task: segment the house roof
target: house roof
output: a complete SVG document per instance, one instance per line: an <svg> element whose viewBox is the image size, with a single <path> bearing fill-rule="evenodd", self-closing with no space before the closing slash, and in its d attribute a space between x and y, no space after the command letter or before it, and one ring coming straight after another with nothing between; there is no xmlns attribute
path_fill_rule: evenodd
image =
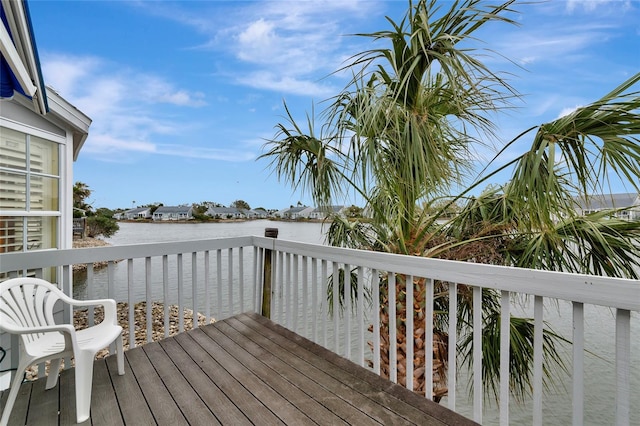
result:
<svg viewBox="0 0 640 426"><path fill-rule="evenodd" d="M327 206L319 207L315 208L313 212L323 213L327 213L332 212L337 213L341 211L344 207L343 205L337 205L333 206Z"/></svg>
<svg viewBox="0 0 640 426"><path fill-rule="evenodd" d="M242 211L236 208L232 207L210 207L208 211L209 212L216 214L233 214L242 213Z"/></svg>
<svg viewBox="0 0 640 426"><path fill-rule="evenodd" d="M597 210L606 209L625 208L635 206L640 200L640 194L636 193L618 193L614 194L592 195L587 198L589 199L579 198L577 201L582 209Z"/></svg>
<svg viewBox="0 0 640 426"><path fill-rule="evenodd" d="M294 207L290 208L285 211L286 213L293 214L298 213L308 208L307 206L303 206L301 207Z"/></svg>
<svg viewBox="0 0 640 426"><path fill-rule="evenodd" d="M126 214L135 214L143 212L150 210L150 208L148 207L138 207L140 208L136 208L125 211Z"/></svg>
<svg viewBox="0 0 640 426"><path fill-rule="evenodd" d="M176 213L187 212L193 209L192 208L191 206L160 206L155 210L154 214L163 213Z"/></svg>

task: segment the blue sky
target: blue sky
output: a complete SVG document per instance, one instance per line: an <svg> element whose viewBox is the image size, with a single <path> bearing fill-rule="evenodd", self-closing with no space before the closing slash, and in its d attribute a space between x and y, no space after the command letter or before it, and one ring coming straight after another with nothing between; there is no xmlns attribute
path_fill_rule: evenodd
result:
<svg viewBox="0 0 640 426"><path fill-rule="evenodd" d="M255 161L263 151L264 140L274 137L276 124L283 121L283 99L299 120L314 104L319 112L323 101L345 86L345 75L330 75L355 53L377 46L368 39L348 35L389 29L385 15L399 21L407 9L407 1L148 1L30 1L29 5L45 82L93 119L88 138L74 166L74 180L86 183L94 192L90 200L94 207L124 208L158 202L168 205L212 201L227 205L241 198L253 207L282 208L298 202L313 204L308 195L295 193L271 173L266 160ZM492 24L478 34L484 47L503 55L483 59L495 71L510 72L509 82L524 96L507 115L495 118L501 140L486 142L498 146L533 125L553 120L566 112L597 99L640 70L640 0L554 1L516 5L519 15L511 15L520 25ZM478 151L479 164L492 155L488 149ZM505 158L518 155L516 146ZM353 200L335 200L342 205Z"/></svg>

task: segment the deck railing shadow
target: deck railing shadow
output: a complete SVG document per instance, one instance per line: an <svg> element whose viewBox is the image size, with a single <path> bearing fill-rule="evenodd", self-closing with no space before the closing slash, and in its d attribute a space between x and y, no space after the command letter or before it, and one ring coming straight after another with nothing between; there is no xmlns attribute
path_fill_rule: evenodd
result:
<svg viewBox="0 0 640 426"><path fill-rule="evenodd" d="M640 281L456 262L340 248L255 236L106 247L2 254L0 278L28 275L40 277L58 283L64 291L81 298L109 297L129 304L129 333L133 336L137 328L133 307L136 302L146 301L146 341L152 340L151 304L158 301L164 304L163 325L168 336L169 305L176 304L180 312L186 308L217 320L248 311L262 313L291 330L379 374L381 370L380 337L380 288L387 284L390 340L395 341L394 331L402 321L409 339L416 328L425 327L425 348L432 348L434 282L447 283L449 294L448 348L456 348L459 337L456 330L457 289L464 284L472 293L474 307L482 305L482 289L494 289L501 294L501 318L508 318L515 312L530 314L535 324L534 361L531 397L524 405L532 424L546 423L548 393L543 386L542 332L550 314L568 313L566 337L572 342L566 353L570 382L563 391L569 404L564 415L575 424L589 423L589 378L593 373L585 363L592 347L588 314L594 306L609 310L612 323L610 357L604 361L612 366L607 388L612 394L602 411L619 425L640 422L637 404L631 404L640 394L640 382L635 375L640 368L639 340ZM448 361L448 394L442 404L479 422L487 421L487 396L482 391L482 309L474 309L473 321L474 363L464 382L458 352L450 349ZM398 300L393 283L399 277L408 283L421 278L425 284L425 323L414 324L413 315L397 319L395 310ZM509 334L501 333L500 343L501 369L496 423L507 424L515 408L509 393ZM344 275L343 305L351 307L341 314L329 315L329 307L340 304L338 291L328 292L330 277L339 275L341 270L352 272ZM6 335L2 337L2 348L10 348L1 369L17 363L15 345ZM406 387L413 387L412 342L407 342ZM397 352L389 352L391 381L398 381ZM73 284L73 264L86 264L86 277ZM425 398L432 398L432 375L425 374ZM426 356L425 372L433 370L432 357ZM60 311L61 321L70 321L72 313ZM467 397L466 379L473 385L472 396ZM413 286L406 286L406 298L412 297ZM94 268L94 262L106 262L106 268ZM179 317L179 332L184 330L183 318ZM569 306L567 313L558 305ZM356 290L350 292L352 279ZM89 322L95 321L91 312Z"/></svg>

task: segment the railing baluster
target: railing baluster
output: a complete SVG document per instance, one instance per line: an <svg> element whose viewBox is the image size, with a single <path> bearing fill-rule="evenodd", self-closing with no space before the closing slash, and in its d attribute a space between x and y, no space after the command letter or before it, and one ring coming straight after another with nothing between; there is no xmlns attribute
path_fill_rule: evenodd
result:
<svg viewBox="0 0 640 426"><path fill-rule="evenodd" d="M333 311L333 321L334 343L334 352L339 353L339 308L339 266L337 262L332 262L333 270L332 281L332 285L333 293L332 291Z"/></svg>
<svg viewBox="0 0 640 426"><path fill-rule="evenodd" d="M360 366L364 366L364 347L365 343L364 310L364 268L360 266L357 269L357 311L358 333L358 363Z"/></svg>
<svg viewBox="0 0 640 426"><path fill-rule="evenodd" d="M210 251L205 249L204 256L204 276L205 306L205 322L208 323L211 321L210 298L211 297L210 292Z"/></svg>
<svg viewBox="0 0 640 426"><path fill-rule="evenodd" d="M216 268L217 278L216 282L217 300L217 308L216 319L221 320L225 318L222 309L222 272L221 268L222 262L221 258L222 254L221 253L221 248L216 251Z"/></svg>
<svg viewBox="0 0 640 426"><path fill-rule="evenodd" d="M377 270L373 268L371 272L372 282L372 308L373 330L373 364L374 372L379 375L381 371L380 352L380 316L381 312L380 299L380 278Z"/></svg>
<svg viewBox="0 0 640 426"><path fill-rule="evenodd" d="M235 314L234 308L233 287L233 248L229 248L227 251L227 265L228 273L227 279L228 279L227 283L228 295L229 317Z"/></svg>
<svg viewBox="0 0 640 426"><path fill-rule="evenodd" d="M184 306L183 293L184 289L183 270L183 257L182 253L178 253L177 258L178 287L178 332L181 333L184 331Z"/></svg>
<svg viewBox="0 0 640 426"><path fill-rule="evenodd" d="M108 285L108 289L107 298L115 299L115 291L114 274L115 262L111 261L108 261L107 265Z"/></svg>
<svg viewBox="0 0 640 426"><path fill-rule="evenodd" d="M308 272L307 257L303 255L301 259L302 263L302 294L303 292L302 299L303 303L302 312L302 316L304 336L305 337L309 338L309 333L308 308L308 278L307 276Z"/></svg>
<svg viewBox="0 0 640 426"><path fill-rule="evenodd" d="M572 390L573 414L572 419L575 426L584 424L584 368L584 307L582 303L577 302L573 302L573 375L572 379L573 383Z"/></svg>
<svg viewBox="0 0 640 426"><path fill-rule="evenodd" d="M458 302L457 284L453 282L449 284L449 312L448 347L450 348L448 352L448 372L447 376L448 398L448 408L455 411L456 407L457 366L456 354L456 350L450 350L457 347L457 334ZM430 319L427 314L427 319L430 323L431 333L429 333L429 327L427 327L427 333L433 335L433 313ZM432 379L428 381L432 384L426 389L429 396L432 396L433 383ZM434 294L434 281L430 279L431 294ZM432 301L429 305L433 310L433 297Z"/></svg>
<svg viewBox="0 0 640 426"><path fill-rule="evenodd" d="M425 397L431 400L433 399L433 356L434 334L434 283L432 279L428 278L424 278L425 282L425 338ZM456 350L450 350L449 354L453 353L455 355ZM450 348L455 348L456 344L454 343ZM451 377L450 373L447 377Z"/></svg>
<svg viewBox="0 0 640 426"><path fill-rule="evenodd" d="M198 267L197 260L197 252L192 252L192 305L193 309L192 320L192 328L194 329L198 328L198 298L197 271Z"/></svg>
<svg viewBox="0 0 640 426"><path fill-rule="evenodd" d="M288 329L292 329L292 317L291 313L292 309L291 307L292 301L292 293L291 274L292 276L291 264L292 262L291 253L285 253L285 258L286 262L285 269L285 317L286 321L285 324Z"/></svg>
<svg viewBox="0 0 640 426"><path fill-rule="evenodd" d="M128 295L128 305L129 347L131 349L136 347L135 336L135 327L136 325L134 307L135 304L134 299L134 287L133 264L134 260L130 258L131 259L127 259L127 279L128 287L127 285Z"/></svg>
<svg viewBox="0 0 640 426"><path fill-rule="evenodd" d="M71 297L73 296L72 283L73 279L72 272L72 266L68 264L62 266L62 281L63 291ZM67 305L63 311L63 320L70 324L74 324L74 318L73 307ZM45 366L42 362L39 367L39 375L44 377L45 371ZM71 361L70 357L64 358L64 363L67 367L65 369L71 368ZM115 353L115 344L111 344L109 347L110 353Z"/></svg>
<svg viewBox="0 0 640 426"><path fill-rule="evenodd" d="M543 297L539 296L535 296L534 301L534 355L533 378L532 382L533 390L533 426L540 426L543 424L542 409L543 382L543 362L544 358L543 349L543 334L544 330L543 315Z"/></svg>
<svg viewBox="0 0 640 426"><path fill-rule="evenodd" d="M345 356L347 359L351 359L351 318L352 314L351 305L351 280L350 265L344 263L344 323L345 345Z"/></svg>
<svg viewBox="0 0 640 426"><path fill-rule="evenodd" d="M163 302L164 320L164 334L165 338L169 337L170 331L170 314L169 310L170 302L169 290L168 263L168 255L163 255L162 258L163 293L163 297L164 303Z"/></svg>
<svg viewBox="0 0 640 426"><path fill-rule="evenodd" d="M482 288L476 285L473 289L473 414L473 419L478 423L482 423L483 397L482 362L482 329L483 325L482 320Z"/></svg>
<svg viewBox="0 0 640 426"><path fill-rule="evenodd" d="M389 272L388 281L388 287L387 291L388 295L388 312L389 348L389 352L388 359L389 357L390 380L395 383L397 383L397 347L396 308L396 274L393 272Z"/></svg>
<svg viewBox="0 0 640 426"><path fill-rule="evenodd" d="M147 342L153 341L153 328L152 311L153 305L152 290L151 267L151 257L145 257L145 278L146 300L146 330Z"/></svg>
<svg viewBox="0 0 640 426"><path fill-rule="evenodd" d="M94 277L94 273L93 262L91 262L86 264L86 268L87 276L86 281L87 293L87 297L89 300L96 299L95 292ZM94 313L95 307L88 308L88 326L92 327L95 323Z"/></svg>
<svg viewBox="0 0 640 426"><path fill-rule="evenodd" d="M253 268L252 281L253 295L252 308L253 312L259 312L257 307L261 304L258 301L258 294L261 294L261 289L263 288L263 284L258 277L258 271L262 271L262 263L263 249L255 247L253 249Z"/></svg>
<svg viewBox="0 0 640 426"><path fill-rule="evenodd" d="M299 263L299 256L296 254L291 254L292 259L293 263L291 268L290 268L292 276L292 296L293 294L292 302L292 312L291 319L292 321L291 328L294 332L298 332L299 328L299 319L298 315L299 311L299 305L300 301L299 296L299 275L298 271Z"/></svg>
<svg viewBox="0 0 640 426"><path fill-rule="evenodd" d="M501 291L501 295L500 350L500 425L509 426L509 371L510 349L510 295L508 291Z"/></svg>
<svg viewBox="0 0 640 426"><path fill-rule="evenodd" d="M278 310L278 320L281 324L285 324L285 314L283 310L284 303L284 299L285 271L284 273L285 261L284 263L285 256L283 252L279 250L277 258L277 276L275 282L275 287L277 292Z"/></svg>
<svg viewBox="0 0 640 426"><path fill-rule="evenodd" d="M318 275L317 264L317 258L313 257L311 260L311 266L312 270L311 274L312 300L312 315L313 319L311 324L312 330L312 340L317 343L318 341L318 328L317 324L319 320L318 313L318 280L317 273Z"/></svg>
<svg viewBox="0 0 640 426"><path fill-rule="evenodd" d="M328 267L327 260L323 259L321 261L321 296L323 301L322 306L326 308L327 304L327 296L328 278L327 269ZM323 347L328 348L328 337L327 333L328 327L328 309L324 308L321 313L323 327L322 328L322 343Z"/></svg>
<svg viewBox="0 0 640 426"><path fill-rule="evenodd" d="M629 310L617 309L616 312L616 378L616 425L620 426L630 424L630 396L631 388L630 384L631 366L630 360L631 358L631 331L630 322L631 316Z"/></svg>
<svg viewBox="0 0 640 426"><path fill-rule="evenodd" d="M244 294L244 264L243 247L239 247L238 252L238 264L239 268L238 275L239 299L240 309L239 313L245 313Z"/></svg>
<svg viewBox="0 0 640 426"><path fill-rule="evenodd" d="M405 312L406 316L405 333L405 385L407 389L413 390L413 377L414 363L413 357L414 347L413 349L414 335L413 308L413 302L414 298L413 293L413 276L407 275L405 278L405 291L406 295L405 300Z"/></svg>

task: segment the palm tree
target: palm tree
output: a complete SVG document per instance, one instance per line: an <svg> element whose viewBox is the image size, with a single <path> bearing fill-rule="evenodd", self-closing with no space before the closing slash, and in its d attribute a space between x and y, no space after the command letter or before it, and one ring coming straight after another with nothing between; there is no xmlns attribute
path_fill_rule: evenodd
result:
<svg viewBox="0 0 640 426"><path fill-rule="evenodd" d="M330 244L412 255L488 263L634 277L633 268L638 265L640 224L605 219L605 214L577 217L574 198L603 190L609 169L638 188L640 172L639 116L640 97L629 90L640 78L638 74L599 101L555 121L524 132L517 140L535 131L531 149L512 162L500 166L497 154L493 173L484 173L457 197L446 197L454 184L460 185L472 170L469 153L495 130L488 116L499 111L518 95L499 75L488 69L464 43L486 24L513 23L505 17L515 1L489 7L476 0L458 0L442 11L435 0L413 2L399 24L388 18L392 30L360 35L389 43L389 47L359 53L346 67L354 77L323 113L320 133L316 132L313 114L307 118L308 131L303 131L287 108L287 124L280 124L263 157L269 158L276 175L296 188L308 189L318 205L327 205L346 188L359 192L374 216L369 223L350 222L335 216L327 234ZM511 317L511 389L517 398L527 393L531 363L533 326L529 320ZM446 344L448 293L446 283L436 283L434 349L434 395L437 399L446 393ZM498 373L497 356L490 356L499 332L499 294L483 290L483 356L486 389L494 392ZM417 318L424 318L424 280L416 279L410 284L401 276L396 281L398 295L405 294L406 285L413 285L416 298L397 309L400 318L411 308ZM383 303L381 318L383 376L388 369L388 350L396 345L399 360L403 359L404 325L398 324L398 342L390 342ZM459 286L459 334L468 334L472 308L467 288ZM514 170L510 183L489 188L476 198L468 195L498 172L510 167ZM546 329L544 351L551 363L563 368L556 346L563 339ZM471 360L470 340L458 347ZM423 391L424 377L414 381L415 390ZM461 206L460 213L449 219L452 206ZM381 300L386 302L386 290L383 285ZM417 369L424 359L413 359ZM414 340L426 340L418 333Z"/></svg>
<svg viewBox="0 0 640 426"><path fill-rule="evenodd" d="M79 181L74 183L73 190L73 205L74 209L84 212L88 212L92 209L91 205L87 204L86 201L90 196L92 192L88 185Z"/></svg>

